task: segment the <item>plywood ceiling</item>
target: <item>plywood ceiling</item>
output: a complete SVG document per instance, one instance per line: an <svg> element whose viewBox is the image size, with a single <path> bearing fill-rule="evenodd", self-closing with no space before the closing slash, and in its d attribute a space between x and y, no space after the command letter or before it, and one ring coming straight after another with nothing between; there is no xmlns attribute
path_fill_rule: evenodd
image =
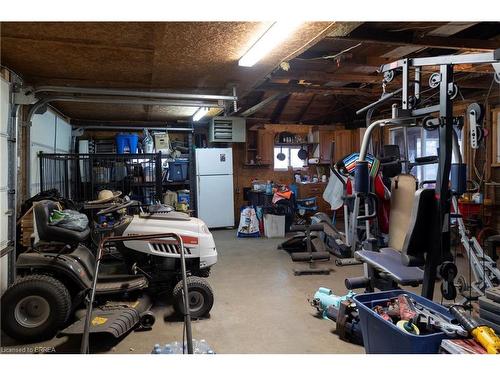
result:
<svg viewBox="0 0 500 375"><path fill-rule="evenodd" d="M283 59L303 51L305 45L316 42L332 24L327 22L307 22L281 46L252 68L239 67L237 61L269 26L269 22L172 22L150 23L117 22L65 23L1 23L1 63L22 75L29 85L63 85L92 87L158 89L181 92L228 94L230 85L237 84L239 96L244 95L257 83L265 78ZM129 120L170 119L185 116L193 111L185 108L180 110L166 110L153 106L130 106L125 109L119 106L67 103L56 103L59 109L72 118Z"/></svg>
<svg viewBox="0 0 500 375"><path fill-rule="evenodd" d="M334 23L322 22L306 23L287 41L252 68L240 68L236 62L269 26L269 22L230 22L94 23L1 23L1 63L25 76L27 83L37 85L63 85L114 88L119 87L199 93L230 94L230 85L237 84L241 114L273 95L276 99L252 112L250 121L323 124L365 122L354 116L354 111L377 99L382 93L381 78L377 71L381 64L405 57L468 53L500 48L500 24L493 22L341 22ZM190 118L194 108L169 108L147 105L105 105L70 103L56 103L57 108L74 119L117 121L160 121ZM493 69L489 66L461 66L456 68L461 96L468 98L484 97L491 86ZM290 61L290 69L284 70L277 67L282 60ZM401 78L397 77L386 89L392 91L399 83ZM424 86L431 72L424 72Z"/></svg>

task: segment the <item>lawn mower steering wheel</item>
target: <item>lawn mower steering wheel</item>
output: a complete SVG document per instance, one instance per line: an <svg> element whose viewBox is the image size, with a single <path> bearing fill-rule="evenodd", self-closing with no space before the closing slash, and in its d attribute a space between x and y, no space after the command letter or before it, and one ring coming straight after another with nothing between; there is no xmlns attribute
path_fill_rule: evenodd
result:
<svg viewBox="0 0 500 375"><path fill-rule="evenodd" d="M128 207L136 204L137 202L138 201L131 200L121 204L104 209L97 212L97 215L103 215L113 213Z"/></svg>

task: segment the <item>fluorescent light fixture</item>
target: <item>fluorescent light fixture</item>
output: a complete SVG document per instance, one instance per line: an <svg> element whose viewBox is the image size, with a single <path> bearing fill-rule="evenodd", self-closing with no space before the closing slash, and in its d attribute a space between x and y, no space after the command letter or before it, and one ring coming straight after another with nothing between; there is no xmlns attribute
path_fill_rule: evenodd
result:
<svg viewBox="0 0 500 375"><path fill-rule="evenodd" d="M205 107L200 107L194 114L192 119L193 119L194 122L196 122L203 118L209 111L209 108Z"/></svg>
<svg viewBox="0 0 500 375"><path fill-rule="evenodd" d="M285 40L302 22L298 21L276 21L271 26L254 44L240 59L238 63L239 66L250 67L254 65L279 44Z"/></svg>

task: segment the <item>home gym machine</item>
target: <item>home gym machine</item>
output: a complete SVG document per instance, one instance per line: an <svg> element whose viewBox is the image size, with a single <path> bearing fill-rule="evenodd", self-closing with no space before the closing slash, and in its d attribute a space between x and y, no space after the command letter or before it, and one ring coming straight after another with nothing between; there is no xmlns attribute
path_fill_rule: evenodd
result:
<svg viewBox="0 0 500 375"><path fill-rule="evenodd" d="M383 82L384 86L395 78L396 74L401 74L402 87L389 94L384 93L381 99L357 111L358 115L395 100L397 95L401 95L401 105L393 104L391 118L378 120L370 124L365 132L356 169L355 182L356 191L368 193L368 168L366 157L371 138L371 134L375 128L388 125L401 125L406 135L408 126L420 125L427 129L438 129L439 135L438 168L435 189L419 189L415 195L413 227L416 231L408 234L399 259L396 250L373 252L364 250L358 251L357 255L365 264L365 278L346 279L346 285L349 289L366 287L369 291L375 287L371 272L382 274L395 283L401 280L418 285L422 282L422 296L433 300L435 282L439 273L443 281L442 289L448 296L457 295L453 281L457 272L450 250L450 208L452 201L452 192L449 187L452 156L454 125L458 121L453 116L453 101L459 90L453 78L454 65L465 64L493 64L496 76L500 75L500 49L485 53L402 59L382 66L379 71L384 75ZM429 77L429 90L438 90L439 100L437 104L426 106L421 96L422 72L424 67L436 67L440 69ZM477 136L477 130L473 125L470 130L472 143ZM430 230L425 240L415 235L425 233L426 229ZM423 275L419 275L420 267L423 267ZM414 94L409 94L412 87Z"/></svg>

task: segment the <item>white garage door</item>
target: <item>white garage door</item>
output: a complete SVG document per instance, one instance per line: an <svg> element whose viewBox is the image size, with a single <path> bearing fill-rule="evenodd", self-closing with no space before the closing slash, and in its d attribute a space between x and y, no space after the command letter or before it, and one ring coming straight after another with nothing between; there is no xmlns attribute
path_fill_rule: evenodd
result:
<svg viewBox="0 0 500 375"><path fill-rule="evenodd" d="M0 248L2 252L7 248L8 240L8 217L6 214L8 208L7 204L8 178L8 168L6 168L8 157L7 148L8 120L9 116L9 83L3 79L0 79L0 153L0 160L2 160L2 168L0 168ZM0 293L3 293L8 284L8 255L3 255L0 260Z"/></svg>

